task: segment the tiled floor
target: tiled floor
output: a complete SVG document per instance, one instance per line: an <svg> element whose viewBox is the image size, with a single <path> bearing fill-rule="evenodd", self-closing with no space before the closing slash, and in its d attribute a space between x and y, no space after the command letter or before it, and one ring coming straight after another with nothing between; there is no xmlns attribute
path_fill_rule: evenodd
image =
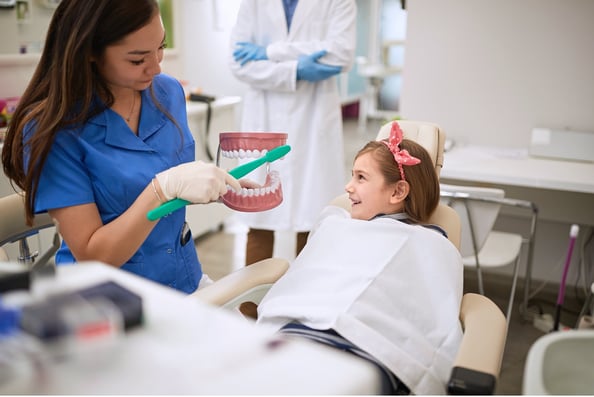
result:
<svg viewBox="0 0 594 397"><path fill-rule="evenodd" d="M205 235L197 240L197 249L205 271L211 278L216 279L239 267L243 266L245 245L245 228L238 225L231 216L220 231ZM496 393L502 395L516 395L521 394L524 365L529 348L535 340L544 335L521 315L516 303L509 327L508 336L499 380ZM353 157L357 150L367 141L375 138L380 123L372 123L369 127L367 132L359 132L355 121L346 121L345 126L345 178L349 175ZM505 311L509 292L506 281L500 279L490 283L487 276L485 282L485 288L487 295L495 301ZM278 245L275 249L275 256L291 259L294 248L291 235L285 235L279 234L277 238ZM471 271L465 278L465 290L476 293L476 283ZM571 325L575 324L576 315L569 313L563 313L561 323ZM554 304L541 303L539 308L553 314ZM523 294L520 281L516 297L516 302L520 301ZM548 302L555 302L554 297L543 297Z"/></svg>

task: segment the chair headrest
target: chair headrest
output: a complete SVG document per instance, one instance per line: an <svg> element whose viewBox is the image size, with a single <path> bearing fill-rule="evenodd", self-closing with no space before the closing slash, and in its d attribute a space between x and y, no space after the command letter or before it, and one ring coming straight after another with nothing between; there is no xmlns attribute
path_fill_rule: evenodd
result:
<svg viewBox="0 0 594 397"><path fill-rule="evenodd" d="M399 125L404 134L404 138L412 140L418 143L427 150L435 166L438 177L439 177L443 162L445 138L445 132L437 125L433 123L407 120L397 120ZM390 133L392 122L388 122L381 127L376 138L378 140L388 138Z"/></svg>

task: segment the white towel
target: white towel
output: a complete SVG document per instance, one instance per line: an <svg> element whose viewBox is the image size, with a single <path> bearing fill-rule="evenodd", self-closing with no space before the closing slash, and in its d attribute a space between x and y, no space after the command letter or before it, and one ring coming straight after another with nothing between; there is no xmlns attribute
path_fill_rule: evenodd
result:
<svg viewBox="0 0 594 397"><path fill-rule="evenodd" d="M356 345L379 359L416 394L444 394L454 359L462 337L462 332L458 317L462 294L463 268L458 251L444 236L428 228L410 225L391 219L381 218L371 221L352 220L347 212L335 207L325 211L323 218L301 253L291 265L287 273L273 286L259 306L259 323L279 328L288 322L296 320L315 329L333 329Z"/></svg>

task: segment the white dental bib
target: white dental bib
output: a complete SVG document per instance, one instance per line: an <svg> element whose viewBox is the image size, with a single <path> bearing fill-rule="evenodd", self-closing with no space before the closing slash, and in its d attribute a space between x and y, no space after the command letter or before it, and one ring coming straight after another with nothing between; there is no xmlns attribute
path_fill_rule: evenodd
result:
<svg viewBox="0 0 594 397"><path fill-rule="evenodd" d="M333 329L356 345L374 356L389 368L416 394L443 394L462 335L461 327L458 319L462 292L462 265L458 251L444 236L433 230L420 226L409 225L389 218L381 218L371 221L352 220L347 212L337 207L328 207L323 213L323 217L301 253L292 264L287 273L273 286L260 305L258 323L272 326L276 329L289 322L296 321L315 329Z"/></svg>

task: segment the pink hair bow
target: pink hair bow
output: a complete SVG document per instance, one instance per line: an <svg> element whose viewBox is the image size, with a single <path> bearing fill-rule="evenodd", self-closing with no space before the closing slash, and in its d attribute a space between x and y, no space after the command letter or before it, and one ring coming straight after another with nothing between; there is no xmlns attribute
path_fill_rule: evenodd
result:
<svg viewBox="0 0 594 397"><path fill-rule="evenodd" d="M388 141L389 142L383 141L388 147L393 154L395 160L398 165L400 171L400 175L402 180L406 180L403 168L403 164L404 165L410 166L418 164L422 161L417 158L410 155L406 149L401 150L399 146L402 141L403 137L403 133L396 121L393 121L391 130Z"/></svg>

